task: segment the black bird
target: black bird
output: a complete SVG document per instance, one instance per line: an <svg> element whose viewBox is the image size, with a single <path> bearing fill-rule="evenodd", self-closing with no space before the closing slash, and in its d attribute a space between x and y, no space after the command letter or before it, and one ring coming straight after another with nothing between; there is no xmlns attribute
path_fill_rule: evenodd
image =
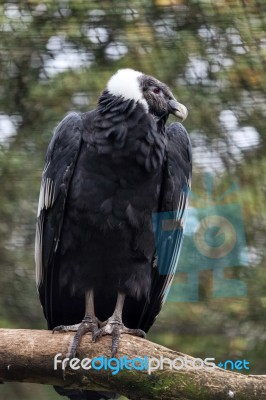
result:
<svg viewBox="0 0 266 400"><path fill-rule="evenodd" d="M174 275L182 239L184 216L191 179L191 144L185 128L179 123L173 123L167 129L165 125L170 112L183 121L187 116L187 110L185 106L177 102L169 88L155 78L130 69L122 69L111 77L94 110L81 114L73 112L66 116L58 125L49 146L42 178L38 211L35 252L37 285L48 328L58 331L76 331L70 354L75 355L82 335L90 330L94 341L104 334L112 334L112 357L117 353L120 333L127 333L144 336L153 323L161 308ZM160 218L163 212L170 212L166 221ZM173 232L166 240L161 232Z"/></svg>

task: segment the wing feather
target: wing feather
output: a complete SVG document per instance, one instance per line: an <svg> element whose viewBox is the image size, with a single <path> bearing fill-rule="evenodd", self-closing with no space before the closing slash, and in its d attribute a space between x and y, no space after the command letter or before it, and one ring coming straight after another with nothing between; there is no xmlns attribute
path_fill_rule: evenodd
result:
<svg viewBox="0 0 266 400"><path fill-rule="evenodd" d="M36 282L42 304L46 314L46 307L45 305L49 283L47 285L47 277L51 275L51 271L53 267L53 260L60 237L61 228L63 223L65 202L81 144L82 130L82 120L78 113L69 113L60 123L55 130L47 152L45 165L43 171L39 199L37 218L35 244Z"/></svg>
<svg viewBox="0 0 266 400"><path fill-rule="evenodd" d="M183 229L185 222L186 210L188 202L188 197L191 184L192 166L191 143L188 135L182 124L174 123L169 126L166 133L168 139L164 169L163 179L161 187L161 203L157 212L153 217L153 228L155 237L156 251L154 258L152 273L152 281L149 301L145 303L138 327L147 331L153 323L167 297L169 290L175 274L183 238Z"/></svg>

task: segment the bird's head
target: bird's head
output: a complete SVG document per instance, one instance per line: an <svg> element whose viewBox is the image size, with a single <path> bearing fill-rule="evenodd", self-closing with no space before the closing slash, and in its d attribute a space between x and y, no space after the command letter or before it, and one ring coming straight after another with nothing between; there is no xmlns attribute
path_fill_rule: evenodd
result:
<svg viewBox="0 0 266 400"><path fill-rule="evenodd" d="M169 114L173 114L182 121L184 121L188 114L187 108L182 104L177 101L170 90L167 85L153 77L128 68L119 70L112 76L107 85L107 89L109 93L115 96L119 96L127 100L133 100L143 105L144 109L158 119L163 118L167 119Z"/></svg>

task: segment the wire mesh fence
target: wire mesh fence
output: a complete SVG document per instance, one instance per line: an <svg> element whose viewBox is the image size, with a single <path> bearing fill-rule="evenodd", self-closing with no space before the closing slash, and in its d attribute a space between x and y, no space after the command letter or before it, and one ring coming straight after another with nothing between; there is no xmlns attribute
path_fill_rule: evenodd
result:
<svg viewBox="0 0 266 400"><path fill-rule="evenodd" d="M110 1L33 0L29 1L1 1L0 8L0 176L1 181L0 202L0 252L2 272L0 279L0 321L3 326L32 327L45 326L36 294L34 280L33 246L39 184L46 149L55 125L71 110L86 111L94 107L110 76L119 68L130 67L154 76L169 85L177 99L188 107L189 115L185 125L192 140L194 169L193 173L191 205L194 209L236 203L241 207L249 268L231 264L231 277L242 280L246 286L245 295L234 300L232 296L225 301L213 300L213 275L209 268L202 268L197 283L199 289L197 302L169 303L154 329L154 338L164 343L194 354L204 354L211 339L213 351L251 358L255 372L264 372L261 356L263 350L266 299L265 292L265 239L266 221L265 196L266 190L265 171L266 61L266 3L262 0L154 0ZM221 200L217 200L235 182L239 188ZM188 339L190 331L202 338L201 346L196 339L194 346ZM211 197L206 176L211 176L213 197ZM167 322L167 332L163 331L161 322ZM20 389L22 398L34 398L27 395ZM12 399L12 392L6 392L6 398Z"/></svg>

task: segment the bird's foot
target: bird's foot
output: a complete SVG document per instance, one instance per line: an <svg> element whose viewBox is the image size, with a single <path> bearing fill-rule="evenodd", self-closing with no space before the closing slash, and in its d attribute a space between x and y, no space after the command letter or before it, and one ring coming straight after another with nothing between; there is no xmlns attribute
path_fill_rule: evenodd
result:
<svg viewBox="0 0 266 400"><path fill-rule="evenodd" d="M81 340L82 336L88 332L92 332L92 336L94 339L95 334L99 329L99 323L98 319L94 316L88 316L83 319L81 323L73 325L62 325L58 326L53 329L53 333L56 332L68 332L72 331L76 332L71 346L70 354L70 358L74 358L76 355L78 346Z"/></svg>
<svg viewBox="0 0 266 400"><path fill-rule="evenodd" d="M125 327L121 320L110 317L109 319L101 324L101 328L92 334L92 338L94 342L95 341L97 340L101 337L105 335L111 335L112 337L112 342L111 351L112 357L115 357L118 349L119 343L120 335L124 333L130 334L136 336L145 338L146 336L145 332L143 330L139 329L132 329Z"/></svg>

